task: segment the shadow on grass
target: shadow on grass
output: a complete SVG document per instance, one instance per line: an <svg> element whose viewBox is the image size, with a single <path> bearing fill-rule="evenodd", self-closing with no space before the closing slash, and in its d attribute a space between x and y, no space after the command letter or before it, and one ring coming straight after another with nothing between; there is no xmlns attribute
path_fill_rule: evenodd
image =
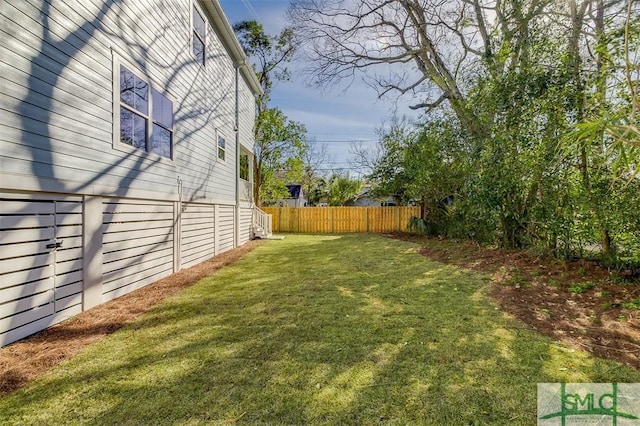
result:
<svg viewBox="0 0 640 426"><path fill-rule="evenodd" d="M260 247L245 258L197 284L59 368L53 375L0 401L0 410L9 422L105 424L174 423L365 424L375 423L428 424L531 424L535 422L537 382L579 381L592 382L638 382L639 372L562 347L504 316L484 294L486 279L481 275L419 257L413 244L367 235L327 236L292 236Z"/></svg>

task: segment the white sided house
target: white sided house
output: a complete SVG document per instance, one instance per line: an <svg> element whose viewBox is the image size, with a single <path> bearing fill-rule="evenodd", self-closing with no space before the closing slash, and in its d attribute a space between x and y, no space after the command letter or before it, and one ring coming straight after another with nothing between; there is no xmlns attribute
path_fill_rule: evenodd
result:
<svg viewBox="0 0 640 426"><path fill-rule="evenodd" d="M262 90L217 0L0 0L0 347L90 308L120 296L249 241L257 230L269 233L270 221L252 202L253 129L255 118L255 96Z"/></svg>

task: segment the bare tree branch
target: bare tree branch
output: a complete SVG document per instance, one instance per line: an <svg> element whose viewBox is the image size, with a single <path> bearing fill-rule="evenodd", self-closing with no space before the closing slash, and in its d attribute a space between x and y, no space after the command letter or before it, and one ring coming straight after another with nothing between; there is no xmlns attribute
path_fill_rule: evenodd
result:
<svg viewBox="0 0 640 426"><path fill-rule="evenodd" d="M426 108L429 109L433 109L437 107L442 104L446 99L447 101L447 95L443 93L436 101L432 102L426 102L410 106L411 109L414 110Z"/></svg>

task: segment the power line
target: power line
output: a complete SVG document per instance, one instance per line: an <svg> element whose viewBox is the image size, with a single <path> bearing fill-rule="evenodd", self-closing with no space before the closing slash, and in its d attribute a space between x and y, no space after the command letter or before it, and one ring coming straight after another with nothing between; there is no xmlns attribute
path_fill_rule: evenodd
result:
<svg viewBox="0 0 640 426"><path fill-rule="evenodd" d="M333 131L335 132L313 132L313 134L322 135L361 135L376 136L376 133L372 133L354 132L337 132Z"/></svg>
<svg viewBox="0 0 640 426"><path fill-rule="evenodd" d="M319 168L315 168L314 171L332 171L341 170L356 171L360 172L364 171L368 171L371 169L368 167L358 166L360 167L335 167ZM297 171L299 170L293 169L277 169L274 171L279 172L288 172Z"/></svg>
<svg viewBox="0 0 640 426"><path fill-rule="evenodd" d="M261 21L260 17L261 18L255 9L252 5L249 0L242 0L242 2L247 10L257 21Z"/></svg>
<svg viewBox="0 0 640 426"><path fill-rule="evenodd" d="M319 140L311 139L306 142L315 143L354 143L358 142L371 143L378 142L378 140L376 139L362 139L340 140Z"/></svg>
<svg viewBox="0 0 640 426"><path fill-rule="evenodd" d="M335 162L324 162L321 164L328 165L350 165L353 163L350 161L337 161Z"/></svg>

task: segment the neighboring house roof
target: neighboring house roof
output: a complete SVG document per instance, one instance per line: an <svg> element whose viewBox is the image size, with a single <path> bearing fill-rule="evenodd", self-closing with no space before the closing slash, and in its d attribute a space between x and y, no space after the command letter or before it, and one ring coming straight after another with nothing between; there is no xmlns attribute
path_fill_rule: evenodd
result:
<svg viewBox="0 0 640 426"><path fill-rule="evenodd" d="M359 193L356 197L356 198L360 198L368 195L371 190L372 189L368 187L364 187Z"/></svg>
<svg viewBox="0 0 640 426"><path fill-rule="evenodd" d="M391 195L379 195L374 197L372 194L373 189L369 187L364 187L355 198L355 200L366 198L368 198L380 200L393 200L393 196Z"/></svg>
<svg viewBox="0 0 640 426"><path fill-rule="evenodd" d="M292 198L297 199L302 197L302 189L301 185L286 185L287 189L289 190L290 196L289 198Z"/></svg>
<svg viewBox="0 0 640 426"><path fill-rule="evenodd" d="M394 197L390 195L382 196L372 196L372 188L368 187L364 187L354 199L346 203L346 205L351 206L377 206L396 205Z"/></svg>

